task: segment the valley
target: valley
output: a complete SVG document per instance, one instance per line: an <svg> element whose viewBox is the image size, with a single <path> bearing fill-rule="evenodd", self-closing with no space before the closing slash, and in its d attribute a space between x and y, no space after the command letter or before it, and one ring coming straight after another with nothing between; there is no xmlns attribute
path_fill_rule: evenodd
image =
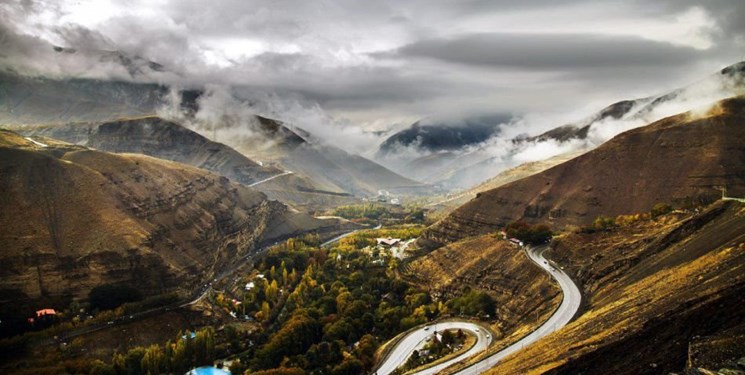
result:
<svg viewBox="0 0 745 375"><path fill-rule="evenodd" d="M664 2L657 8L626 3L528 4L422 4L254 3L174 4L91 4L65 1L54 7L35 2L0 4L0 287L0 372L13 374L126 375L250 375L597 374L726 375L745 373L745 62L730 63L745 40L731 21L744 8L722 1L693 6ZM553 19L582 20L559 28Z"/></svg>

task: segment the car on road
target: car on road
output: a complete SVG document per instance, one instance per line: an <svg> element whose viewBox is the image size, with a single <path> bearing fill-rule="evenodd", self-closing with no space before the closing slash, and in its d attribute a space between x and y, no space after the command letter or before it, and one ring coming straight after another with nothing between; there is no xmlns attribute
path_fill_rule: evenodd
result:
<svg viewBox="0 0 745 375"><path fill-rule="evenodd" d="M427 331L431 328L428 326L427 326L423 328L425 329L423 330Z"/></svg>
<svg viewBox="0 0 745 375"><path fill-rule="evenodd" d="M115 323L113 321L109 321L108 320L107 325L112 325Z"/></svg>
<svg viewBox="0 0 745 375"><path fill-rule="evenodd" d="M480 331L481 330L477 328L476 327L475 332L479 333Z"/></svg>

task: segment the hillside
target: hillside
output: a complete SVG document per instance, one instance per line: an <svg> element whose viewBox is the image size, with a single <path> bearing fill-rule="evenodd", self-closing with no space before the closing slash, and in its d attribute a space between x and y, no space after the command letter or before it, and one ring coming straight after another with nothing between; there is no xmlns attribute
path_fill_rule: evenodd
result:
<svg viewBox="0 0 745 375"><path fill-rule="evenodd" d="M522 219L532 222L547 222L556 227L590 223L600 215L612 216L648 211L654 204L662 202L678 206L686 206L715 200L721 194L716 188L727 184L730 194L742 195L745 182L745 128L741 125L745 119L745 97L723 100L704 114L686 113L670 117L621 134L594 150L540 173L508 184L481 194L430 228L424 236L434 246L469 236L490 232L511 221Z"/></svg>
<svg viewBox="0 0 745 375"><path fill-rule="evenodd" d="M557 285L516 246L506 241L498 240L488 235L468 239L440 248L410 262L402 267L404 277L429 292L436 298L446 300L463 294L469 290L483 290L493 297L497 307L495 316L490 318L490 327L495 334L495 339L501 341L497 346L509 343L534 329L548 318L561 301L561 293Z"/></svg>
<svg viewBox="0 0 745 375"><path fill-rule="evenodd" d="M688 366L707 368L713 372L742 357L745 327L741 309L745 292L745 205L734 202L719 202L699 213L675 213L653 220L643 220L606 231L591 234L573 233L561 237L555 241L548 257L563 265L580 283L586 299L583 313L574 321L559 331L506 359L487 373L492 374L518 373L523 374L656 374L680 373L684 370L696 371Z"/></svg>
<svg viewBox="0 0 745 375"><path fill-rule="evenodd" d="M460 193L454 194L442 200L437 201L427 206L436 211L449 212L466 203L477 196L477 194L490 190L535 174L572 159L577 156L581 155L584 151L578 151L559 155L544 160L525 163L513 168L504 171L482 183L472 188Z"/></svg>
<svg viewBox="0 0 745 375"><path fill-rule="evenodd" d="M281 199L308 212L354 202L350 195L365 196L376 195L379 189L399 189L405 192L419 192L429 190L428 186L399 175L368 159L348 153L336 147L307 141L311 136L300 129L263 116L250 115L251 119L244 119L250 126L233 133L224 142L247 157L239 158L222 144L213 142L172 122L152 116L169 101L169 88L163 85L84 79L69 79L63 80L41 77L31 77L0 71L0 124L6 126L45 126L38 135L48 135L73 143L85 144L111 152L136 152L185 163L219 173L244 184L260 180L278 170L292 170L293 175L278 181L272 181L257 187L273 198ZM200 98L205 93L201 88L177 91L179 106L190 117L199 111ZM237 119L224 116L210 127L227 128ZM276 163L276 168L258 169L248 158ZM107 124L103 132L98 129L101 124ZM88 138L95 133L99 139ZM122 138L128 141L119 144Z"/></svg>
<svg viewBox="0 0 745 375"><path fill-rule="evenodd" d="M264 138L263 148L255 147L258 141L253 138L240 138L227 140L228 144L244 154L256 159L269 161L281 165L286 169L309 178L322 190L341 193L346 193L358 196L373 196L378 194L378 190L394 190L406 193L418 193L430 191L431 187L400 175L375 162L360 156L352 154L332 145L318 144L307 141L297 142L295 136L288 138L287 131L279 131L275 137ZM279 123L282 129L288 129Z"/></svg>
<svg viewBox="0 0 745 375"><path fill-rule="evenodd" d="M102 122L73 123L62 125L28 126L16 129L24 134L34 136L46 136L114 153L137 153L177 162L208 170L245 185L252 185L260 181L266 181L254 186L271 198L280 200L309 211L324 207L331 207L351 202L352 198L334 191L324 191L307 178L294 174L290 174L271 180L266 179L283 174L283 170L276 167L261 165L235 150L221 143L211 141L205 137L174 122L153 116Z"/></svg>
<svg viewBox="0 0 745 375"><path fill-rule="evenodd" d="M8 131L1 131L0 136L0 203L3 208L0 217L3 268L0 284L0 299L3 307L13 311L2 311L3 316L29 313L26 309L43 305L65 307L71 299L86 298L91 288L104 283L127 283L150 295L173 290L191 290L195 285L217 273L234 259L250 253L262 245L291 235L313 230L328 231L336 227L336 222L319 220L297 212L278 202L268 200L264 194L204 170L177 163L135 154L113 154L53 141L39 136L32 141Z"/></svg>

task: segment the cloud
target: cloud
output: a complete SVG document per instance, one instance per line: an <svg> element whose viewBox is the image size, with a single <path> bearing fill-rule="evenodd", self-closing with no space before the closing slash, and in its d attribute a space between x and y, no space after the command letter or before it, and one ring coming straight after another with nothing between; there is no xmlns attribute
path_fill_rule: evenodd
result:
<svg viewBox="0 0 745 375"><path fill-rule="evenodd" d="M10 0L0 5L0 19L5 37L0 54L0 65L29 74L151 81L183 87L203 87L209 84L240 87L245 91L274 94L279 98L316 104L333 120L318 122L351 123L367 129L383 129L394 124L407 125L425 116L460 116L508 111L515 113L559 113L653 93L681 85L740 58L742 29L742 2L734 0L645 2L640 1L530 1L484 0L459 2L441 0L321 1L290 0L278 2L229 0L205 4L201 0L149 1ZM142 66L136 74L113 58L101 58L101 50L161 64L168 73L151 71ZM52 44L76 50L74 54L54 53Z"/></svg>
<svg viewBox="0 0 745 375"><path fill-rule="evenodd" d="M694 49L632 37L583 34L535 34L493 33L464 35L452 38L421 40L398 49L390 55L396 57L422 57L469 65L502 66L525 69L546 70L571 70L652 65L671 64L689 60L704 53Z"/></svg>

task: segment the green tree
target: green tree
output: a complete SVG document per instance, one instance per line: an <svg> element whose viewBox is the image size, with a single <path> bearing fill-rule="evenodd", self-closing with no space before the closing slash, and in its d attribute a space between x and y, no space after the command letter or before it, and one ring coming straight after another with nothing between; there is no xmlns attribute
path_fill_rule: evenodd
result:
<svg viewBox="0 0 745 375"><path fill-rule="evenodd" d="M356 375L364 373L364 366L361 361L353 358L345 360L340 364L334 367L332 371L332 375Z"/></svg>
<svg viewBox="0 0 745 375"><path fill-rule="evenodd" d="M508 237L517 239L523 242L523 243L536 245L548 242L552 236L552 232L548 226L544 224L531 225L523 221L518 221L509 224L505 227L505 231Z"/></svg>
<svg viewBox="0 0 745 375"><path fill-rule="evenodd" d="M126 375L140 375L145 373L142 367L142 361L144 357L145 353L145 348L137 346L129 350L124 358L124 370Z"/></svg>
<svg viewBox="0 0 745 375"><path fill-rule="evenodd" d="M150 345L145 351L141 362L141 366L144 372L149 375L156 375L162 373L165 367L165 355L162 348L158 345Z"/></svg>
<svg viewBox="0 0 745 375"><path fill-rule="evenodd" d="M304 311L300 310L296 310L292 317L282 326L278 332L271 336L268 342L257 350L252 366L256 369L265 369L277 367L285 356L290 356L304 353L315 342L321 338L321 326L319 322L311 317Z"/></svg>

